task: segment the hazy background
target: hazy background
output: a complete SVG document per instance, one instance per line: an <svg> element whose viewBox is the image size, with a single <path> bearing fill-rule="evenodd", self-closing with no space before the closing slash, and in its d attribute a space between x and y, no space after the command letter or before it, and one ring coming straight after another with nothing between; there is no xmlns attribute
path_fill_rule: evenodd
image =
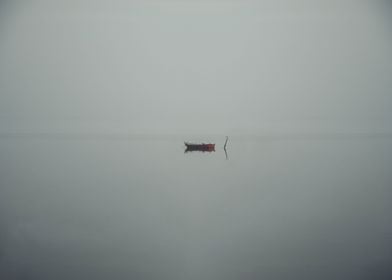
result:
<svg viewBox="0 0 392 280"><path fill-rule="evenodd" d="M392 280L392 78L391 1L332 0L328 1L94 1L16 0L0 2L0 280L82 280L87 279L184 280L292 279L317 280ZM184 153L184 141L216 143L216 153ZM229 135L227 160L223 149L224 135Z"/></svg>
<svg viewBox="0 0 392 280"><path fill-rule="evenodd" d="M391 6L389 1L223 1L60 1L33 0L29 1L2 1L0 8L0 132L85 132L116 133L204 133L315 132L391 132L392 96L392 61Z"/></svg>

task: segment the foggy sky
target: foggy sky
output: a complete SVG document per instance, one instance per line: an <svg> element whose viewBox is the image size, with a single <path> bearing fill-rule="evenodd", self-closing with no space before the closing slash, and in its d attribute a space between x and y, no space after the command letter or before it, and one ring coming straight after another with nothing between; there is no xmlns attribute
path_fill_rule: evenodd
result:
<svg viewBox="0 0 392 280"><path fill-rule="evenodd" d="M244 133L277 132L392 132L390 120L392 116L392 66L390 22L390 10L383 1L116 1L2 1L0 17L0 132L62 132L181 133L185 132Z"/></svg>

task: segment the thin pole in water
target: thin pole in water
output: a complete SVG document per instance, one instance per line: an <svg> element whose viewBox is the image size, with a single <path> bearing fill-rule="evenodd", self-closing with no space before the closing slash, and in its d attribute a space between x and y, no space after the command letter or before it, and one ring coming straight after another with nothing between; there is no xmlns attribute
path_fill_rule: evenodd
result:
<svg viewBox="0 0 392 280"><path fill-rule="evenodd" d="M228 160L228 157L226 148L228 140L228 136L226 136L226 140L224 145L224 149L226 157L226 160Z"/></svg>

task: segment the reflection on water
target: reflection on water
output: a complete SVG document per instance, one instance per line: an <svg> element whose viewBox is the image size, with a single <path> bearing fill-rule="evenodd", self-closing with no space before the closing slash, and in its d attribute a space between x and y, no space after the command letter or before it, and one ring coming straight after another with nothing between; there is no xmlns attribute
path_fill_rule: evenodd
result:
<svg viewBox="0 0 392 280"><path fill-rule="evenodd" d="M185 148L185 153L190 152L196 152L194 151L203 152L215 152L215 144L207 144L203 143L199 144L194 144L185 142L186 150Z"/></svg>
<svg viewBox="0 0 392 280"><path fill-rule="evenodd" d="M392 245L391 202L392 196L392 137L268 137L230 137L230 161L226 160L222 137L210 137L212 143L222 143L214 153L201 153L183 154L182 137L0 137L0 279L255 279L391 279Z"/></svg>

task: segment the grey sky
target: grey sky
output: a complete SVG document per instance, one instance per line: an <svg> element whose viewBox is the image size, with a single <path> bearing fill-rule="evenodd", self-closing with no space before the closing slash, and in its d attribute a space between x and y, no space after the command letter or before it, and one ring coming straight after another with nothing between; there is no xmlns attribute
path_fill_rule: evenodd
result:
<svg viewBox="0 0 392 280"><path fill-rule="evenodd" d="M380 1L123 1L44 1L34 0L2 3L0 38L0 132L124 132L128 133L149 132L155 133L210 132L222 133L297 132L392 132L390 121L392 114L392 54L392 39L390 31L390 10Z"/></svg>

